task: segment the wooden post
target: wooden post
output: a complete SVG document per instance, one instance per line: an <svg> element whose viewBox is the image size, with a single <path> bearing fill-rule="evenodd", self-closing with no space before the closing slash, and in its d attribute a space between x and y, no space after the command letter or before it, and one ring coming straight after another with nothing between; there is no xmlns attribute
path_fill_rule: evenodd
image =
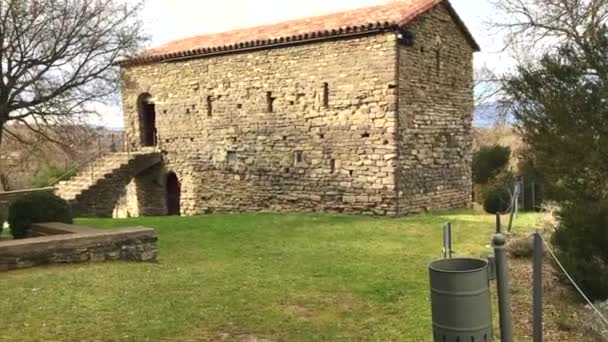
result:
<svg viewBox="0 0 608 342"><path fill-rule="evenodd" d="M532 208L535 212L536 210L536 201L535 196L536 192L535 187L535 181L533 181L532 184L532 189L531 187L532 192L531 197L532 195Z"/></svg>
<svg viewBox="0 0 608 342"><path fill-rule="evenodd" d="M452 225L451 223L447 223L444 227L444 259L451 259L452 257Z"/></svg>
<svg viewBox="0 0 608 342"><path fill-rule="evenodd" d="M542 237L539 230L534 235L533 274L533 342L542 342L543 340L543 285L543 246Z"/></svg>
<svg viewBox="0 0 608 342"><path fill-rule="evenodd" d="M115 139L115 135L113 132L111 135L111 140L110 151L112 152L116 152Z"/></svg>
<svg viewBox="0 0 608 342"><path fill-rule="evenodd" d="M128 133L126 131L123 133L124 145L125 151L127 154L128 159L130 159L130 148L128 138Z"/></svg>
<svg viewBox="0 0 608 342"><path fill-rule="evenodd" d="M500 234L501 232L501 218L500 213L496 213L496 230L496 234Z"/></svg>

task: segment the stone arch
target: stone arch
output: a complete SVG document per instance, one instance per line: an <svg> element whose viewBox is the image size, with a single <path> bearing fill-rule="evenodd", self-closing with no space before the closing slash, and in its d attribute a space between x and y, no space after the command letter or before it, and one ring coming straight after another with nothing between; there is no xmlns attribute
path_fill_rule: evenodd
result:
<svg viewBox="0 0 608 342"><path fill-rule="evenodd" d="M97 174L98 180L92 186L81 192L77 200L72 203L74 212L81 216L118 217L130 217L162 215L166 212L164 197L165 188L161 177L165 175L160 153L152 153L135 155L130 159L128 164L124 164L114 169L111 174Z"/></svg>
<svg viewBox="0 0 608 342"><path fill-rule="evenodd" d="M140 142L141 146L156 146L157 142L156 113L156 111L154 99L150 93L142 93L138 98L137 105L139 121L140 137Z"/></svg>
<svg viewBox="0 0 608 342"><path fill-rule="evenodd" d="M177 216L181 215L181 183L176 173L174 172L169 172L166 176L166 202L167 214L170 216Z"/></svg>

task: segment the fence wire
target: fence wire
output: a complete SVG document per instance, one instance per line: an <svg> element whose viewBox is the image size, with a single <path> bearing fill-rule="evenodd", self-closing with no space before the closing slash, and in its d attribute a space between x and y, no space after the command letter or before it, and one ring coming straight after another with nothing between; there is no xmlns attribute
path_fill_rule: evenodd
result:
<svg viewBox="0 0 608 342"><path fill-rule="evenodd" d="M608 329L608 320L597 308L574 280L559 260L553 251L550 245L541 234L539 234L545 245L550 254L566 276L580 294L600 318L603 322L606 328Z"/></svg>

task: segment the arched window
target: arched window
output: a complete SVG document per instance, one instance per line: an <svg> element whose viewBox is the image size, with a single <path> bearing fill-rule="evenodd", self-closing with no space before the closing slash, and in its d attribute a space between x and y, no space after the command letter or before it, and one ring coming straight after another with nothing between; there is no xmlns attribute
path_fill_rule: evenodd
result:
<svg viewBox="0 0 608 342"><path fill-rule="evenodd" d="M166 184L166 200L167 212L169 216L177 216L181 215L181 185L179 180L177 176L174 172L167 173Z"/></svg>
<svg viewBox="0 0 608 342"><path fill-rule="evenodd" d="M153 98L150 94L144 93L139 96L138 101L138 110L140 126L140 142L142 146L156 146L157 142L156 116L155 105Z"/></svg>

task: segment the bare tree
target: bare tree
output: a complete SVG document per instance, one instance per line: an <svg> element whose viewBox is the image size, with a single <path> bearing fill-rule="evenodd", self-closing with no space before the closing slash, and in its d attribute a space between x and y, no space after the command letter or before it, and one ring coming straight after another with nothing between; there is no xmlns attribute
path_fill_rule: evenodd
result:
<svg viewBox="0 0 608 342"><path fill-rule="evenodd" d="M519 51L519 63L534 61L526 56L538 57L549 49L566 44L574 47L594 57L593 45L598 35L602 34L602 29L608 21L608 0L492 0L498 11L493 26L505 33L507 38L506 47L511 47Z"/></svg>
<svg viewBox="0 0 608 342"><path fill-rule="evenodd" d="M608 21L608 0L491 0L496 9L490 25L494 32L505 37L504 52L508 51L518 66L534 65L538 63L546 53L555 51L561 47L568 46L577 52L580 63L588 66L587 73L589 77L598 77L608 83L608 63L597 46L598 38L604 34L606 25ZM503 111L499 116L509 115L510 100L499 96ZM501 75L502 80L508 79L511 75Z"/></svg>
<svg viewBox="0 0 608 342"><path fill-rule="evenodd" d="M142 3L116 0L0 0L0 147L5 134L27 143L26 139L10 128L14 126L26 127L34 133L57 143L61 143L57 128L66 125L72 125L87 116L95 113L96 104L112 101L118 86L119 72L115 65L118 60L136 53L147 39L142 32L142 23L140 19Z"/></svg>
<svg viewBox="0 0 608 342"><path fill-rule="evenodd" d="M476 105L482 105L486 103L494 100L496 96L500 93L500 80L498 76L489 68L486 66L485 66L475 69L474 74L475 102Z"/></svg>
<svg viewBox="0 0 608 342"><path fill-rule="evenodd" d="M501 111L499 104L502 94L502 89L501 85L502 79L491 69L486 66L475 69L474 74L475 112L476 118L486 122L491 122L495 125L499 125L504 123L507 115Z"/></svg>

